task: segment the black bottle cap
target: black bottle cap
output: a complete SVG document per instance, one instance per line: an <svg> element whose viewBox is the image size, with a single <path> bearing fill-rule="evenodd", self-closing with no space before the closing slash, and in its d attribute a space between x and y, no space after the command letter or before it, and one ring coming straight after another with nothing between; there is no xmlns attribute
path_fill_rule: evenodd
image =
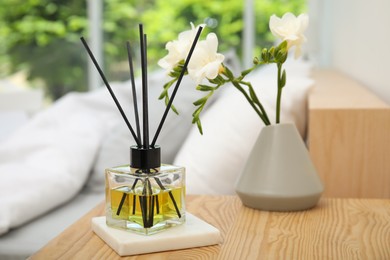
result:
<svg viewBox="0 0 390 260"><path fill-rule="evenodd" d="M161 150L159 146L149 147L151 148L146 149L141 147L140 149L138 146L131 146L130 149L130 165L132 168L145 169L150 169L159 168L161 165Z"/></svg>

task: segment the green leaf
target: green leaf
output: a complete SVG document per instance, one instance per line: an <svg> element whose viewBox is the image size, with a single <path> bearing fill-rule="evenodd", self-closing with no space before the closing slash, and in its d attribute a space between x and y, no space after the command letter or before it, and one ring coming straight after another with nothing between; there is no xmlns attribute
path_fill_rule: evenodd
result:
<svg viewBox="0 0 390 260"><path fill-rule="evenodd" d="M192 114L193 120L192 118L192 123L195 123L196 119L200 116L199 115L201 107L197 107L193 113Z"/></svg>
<svg viewBox="0 0 390 260"><path fill-rule="evenodd" d="M165 84L164 83L163 90L160 95L158 99L160 100L164 98L166 96L168 96L168 91L169 89L173 84L174 83L177 81L177 78L174 78L174 79L170 81Z"/></svg>
<svg viewBox="0 0 390 260"><path fill-rule="evenodd" d="M157 98L160 100L164 98L166 95L167 97L167 90L164 89L161 93L159 97Z"/></svg>
<svg viewBox="0 0 390 260"><path fill-rule="evenodd" d="M203 106L199 106L193 113L192 115L193 117L192 123L193 123L197 122L195 121L198 120L201 112L203 108Z"/></svg>
<svg viewBox="0 0 390 260"><path fill-rule="evenodd" d="M171 105L171 109L175 114L179 115L179 113L173 104ZM166 95L165 98L165 104L167 107L170 100L168 95Z"/></svg>
<svg viewBox="0 0 390 260"><path fill-rule="evenodd" d="M169 74L170 77L174 78L178 78L180 75L180 71L176 71L172 70Z"/></svg>
<svg viewBox="0 0 390 260"><path fill-rule="evenodd" d="M201 122L199 117L200 109L199 107L196 111L196 113L194 112L192 123L192 124L196 124L201 135L202 134L203 136L203 132Z"/></svg>
<svg viewBox="0 0 390 260"><path fill-rule="evenodd" d="M254 69L252 68L245 70L241 72L241 76L244 77L248 74Z"/></svg>
<svg viewBox="0 0 390 260"><path fill-rule="evenodd" d="M220 84L224 82L221 82L221 79L218 75L217 77L213 79L209 79L209 82L213 84L219 85Z"/></svg>
<svg viewBox="0 0 390 260"><path fill-rule="evenodd" d="M286 72L287 71L283 70L280 81L281 87L284 87L286 83Z"/></svg>
<svg viewBox="0 0 390 260"><path fill-rule="evenodd" d="M176 114L179 115L179 113L175 106L172 104L171 107L172 111Z"/></svg>
<svg viewBox="0 0 390 260"><path fill-rule="evenodd" d="M201 135L203 135L203 132L201 122L199 118L196 122L198 129Z"/></svg>
<svg viewBox="0 0 390 260"><path fill-rule="evenodd" d="M174 67L173 70L174 72L178 72L180 74L183 69L183 66L177 65L179 66Z"/></svg>
<svg viewBox="0 0 390 260"><path fill-rule="evenodd" d="M206 102L208 98L208 96L204 96L206 97L203 97L199 99L192 103L196 106L199 106L205 103L206 103Z"/></svg>
<svg viewBox="0 0 390 260"><path fill-rule="evenodd" d="M232 72L229 68L225 67L224 67L226 75L229 79L233 79L234 77L234 76Z"/></svg>
<svg viewBox="0 0 390 260"><path fill-rule="evenodd" d="M203 91L212 91L216 88L206 85L199 85L195 88L198 90Z"/></svg>

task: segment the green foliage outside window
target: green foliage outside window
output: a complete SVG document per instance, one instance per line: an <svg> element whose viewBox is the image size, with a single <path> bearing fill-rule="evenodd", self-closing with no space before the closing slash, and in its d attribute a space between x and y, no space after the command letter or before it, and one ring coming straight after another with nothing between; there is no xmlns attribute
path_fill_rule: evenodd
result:
<svg viewBox="0 0 390 260"><path fill-rule="evenodd" d="M87 59L79 39L82 34L88 38L86 1L74 0L6 0L0 9L0 66L0 75L3 76L23 69L31 80L37 79L43 81L48 94L51 98L56 99L70 91L87 91L86 63ZM148 0L144 1L128 0L104 0L103 15L105 70L110 80L127 80L128 75L125 42L130 39L137 52L138 36L138 23L143 22L145 31L148 35L148 57L151 70L157 64L157 60L166 55L165 43L176 38L177 33L189 28L190 21L196 24L205 23L218 35L220 42L219 48L221 52L234 48L240 56L243 22L243 9L244 1L230 0L215 0L211 1L197 0ZM268 24L269 18L272 14L280 15L289 11L297 14L305 11L305 0L288 1L284 0L255 0L256 32L256 52L271 45L272 38L269 34Z"/></svg>

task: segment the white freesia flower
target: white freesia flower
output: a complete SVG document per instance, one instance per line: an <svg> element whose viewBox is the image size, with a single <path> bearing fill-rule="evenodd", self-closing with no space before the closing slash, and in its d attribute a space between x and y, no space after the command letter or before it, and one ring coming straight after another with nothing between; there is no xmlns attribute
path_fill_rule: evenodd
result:
<svg viewBox="0 0 390 260"><path fill-rule="evenodd" d="M180 61L185 60L188 54L197 32L200 26L204 27L204 24L198 25L196 28L192 22L191 25L192 29L180 33L177 40L171 41L166 44L166 48L169 53L163 58L158 61L159 66L165 69L169 72L173 70L177 65Z"/></svg>
<svg viewBox="0 0 390 260"><path fill-rule="evenodd" d="M217 77L220 71L221 65L224 60L224 55L217 53L218 45L218 39L215 33L209 33L205 40L199 42L196 47L193 54L190 62L188 66L188 72L191 78L193 78L198 84L205 78L209 79L213 79Z"/></svg>
<svg viewBox="0 0 390 260"><path fill-rule="evenodd" d="M307 40L303 33L307 28L309 19L307 14L302 14L297 17L291 13L285 13L282 18L277 17L276 15L272 15L270 19L269 26L271 31L273 35L279 38L283 41L287 41L288 45L288 49L293 46L295 46L295 58L298 58L301 54L301 45Z"/></svg>
<svg viewBox="0 0 390 260"><path fill-rule="evenodd" d="M241 72L240 76L235 76L231 70L223 62L225 57L221 54L217 52L218 46L218 39L215 33L208 33L206 39L198 42L187 68L188 75L197 83L196 89L208 93L193 103L196 107L193 116L192 124L196 124L201 134L203 133L200 115L208 101L217 89L228 83L242 93L246 99L265 125L271 125L273 121L269 117L260 100L257 96L255 89L250 82L244 78L260 65L273 64L277 66L277 88L276 103L275 124L279 124L281 111L282 91L286 84L286 71L283 66L287 59L287 56L291 47L295 46L295 58L299 57L301 53L301 46L306 40L304 33L308 25L308 15L302 14L297 17L290 13L287 13L280 18L273 15L270 19L269 25L272 34L283 41L279 44L268 49L264 48L259 57L255 57L253 61L253 66ZM195 34L196 30L192 24L192 30L184 32L180 34L178 40L168 43L166 47L169 51L168 55L159 61L159 65L173 72L168 75L173 78L164 85L159 99L164 99L166 102L170 100L169 88L178 82L180 68L177 63L185 59ZM206 84L201 82L206 80Z"/></svg>

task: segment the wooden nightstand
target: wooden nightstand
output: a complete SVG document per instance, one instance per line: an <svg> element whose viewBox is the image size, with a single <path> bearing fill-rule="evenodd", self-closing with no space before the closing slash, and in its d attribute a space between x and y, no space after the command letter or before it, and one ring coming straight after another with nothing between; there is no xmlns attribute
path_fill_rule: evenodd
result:
<svg viewBox="0 0 390 260"><path fill-rule="evenodd" d="M179 259L325 259L390 259L390 199L322 199L316 207L310 210L298 212L270 212L254 210L243 206L237 196L208 196L187 196L187 210L218 228L221 232L224 241L220 245L127 257L131 259ZM97 236L91 231L91 217L104 215L104 204L102 203L62 233L34 255L30 259L120 259L118 255Z"/></svg>

